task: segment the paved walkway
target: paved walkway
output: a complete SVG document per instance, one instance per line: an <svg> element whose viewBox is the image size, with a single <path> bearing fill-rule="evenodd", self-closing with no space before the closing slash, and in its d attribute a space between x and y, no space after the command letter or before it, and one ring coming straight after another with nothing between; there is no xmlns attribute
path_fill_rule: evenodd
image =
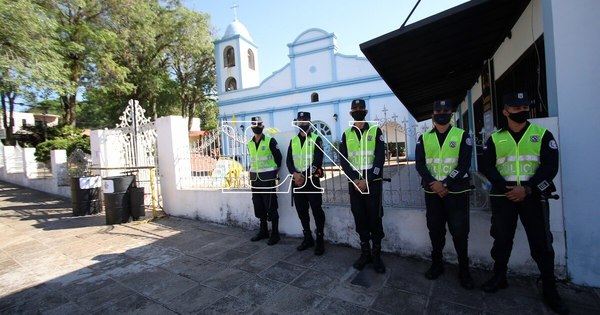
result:
<svg viewBox="0 0 600 315"><path fill-rule="evenodd" d="M479 290L465 291L456 282L456 266L448 265L446 274L436 281L429 281L422 276L429 262L387 254L383 255L389 271L383 275L376 274L371 268L358 273L350 265L360 252L350 247L327 245L325 256L317 257L311 251L297 252L295 248L301 240L283 236L283 241L274 246L247 241L255 232L231 227L172 217L149 223L137 222L107 227L103 215L72 218L69 201L35 191L0 182L0 313L97 314L129 313L152 314L235 314L482 314L550 314L539 298L540 289L533 278L509 278L510 288L490 296ZM600 290L561 284L560 291L569 303L573 314L600 314ZM474 278L479 284L490 275L488 271L474 270Z"/></svg>

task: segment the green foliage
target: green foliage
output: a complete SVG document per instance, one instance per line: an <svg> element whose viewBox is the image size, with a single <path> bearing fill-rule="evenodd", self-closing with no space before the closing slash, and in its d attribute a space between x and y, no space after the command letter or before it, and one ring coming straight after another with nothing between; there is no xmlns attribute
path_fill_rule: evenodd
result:
<svg viewBox="0 0 600 315"><path fill-rule="evenodd" d="M87 153L91 153L89 137L82 134L82 130L68 125L53 127L47 129L47 140L37 145L35 155L37 161L47 163L50 159L50 151L55 150L67 150L67 157L76 149L80 149Z"/></svg>

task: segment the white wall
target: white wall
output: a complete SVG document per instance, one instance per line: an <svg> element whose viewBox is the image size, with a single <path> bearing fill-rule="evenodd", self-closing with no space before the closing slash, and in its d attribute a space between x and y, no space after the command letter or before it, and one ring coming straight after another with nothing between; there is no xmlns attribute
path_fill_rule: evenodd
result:
<svg viewBox="0 0 600 315"><path fill-rule="evenodd" d="M597 135L597 128L600 118L599 102L597 93L600 80L600 20L597 15L600 10L600 2L593 0L576 0L570 1L544 0L544 29L547 48L547 66L549 106L558 108L563 192L562 201L565 211L565 218L568 255L567 268L574 283L600 287L600 269L597 264L600 260L600 216L598 212L597 186L598 178L598 157L600 153L600 139Z"/></svg>

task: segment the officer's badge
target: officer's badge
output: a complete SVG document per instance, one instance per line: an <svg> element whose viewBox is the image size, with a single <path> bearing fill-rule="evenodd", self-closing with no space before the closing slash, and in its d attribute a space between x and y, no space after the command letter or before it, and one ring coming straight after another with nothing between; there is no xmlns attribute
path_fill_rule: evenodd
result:
<svg viewBox="0 0 600 315"><path fill-rule="evenodd" d="M368 141L372 141L373 139L372 135L368 135L367 139Z"/></svg>
<svg viewBox="0 0 600 315"><path fill-rule="evenodd" d="M455 148L457 144L456 141L451 141L449 144L449 145L451 148Z"/></svg>
<svg viewBox="0 0 600 315"><path fill-rule="evenodd" d="M267 147L263 146L261 147L262 151L265 151L267 149L265 148Z"/></svg>
<svg viewBox="0 0 600 315"><path fill-rule="evenodd" d="M530 141L534 143L539 142L539 136L537 135L533 135L530 137Z"/></svg>

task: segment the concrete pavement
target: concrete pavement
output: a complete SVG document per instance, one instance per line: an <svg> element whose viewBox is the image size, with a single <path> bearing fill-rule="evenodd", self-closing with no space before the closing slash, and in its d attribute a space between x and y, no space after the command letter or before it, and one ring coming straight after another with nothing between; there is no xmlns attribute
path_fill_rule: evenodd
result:
<svg viewBox="0 0 600 315"><path fill-rule="evenodd" d="M461 288L456 279L456 266L447 265L445 274L435 282L425 279L423 275L430 262L386 253L382 256L389 270L385 275L376 274L370 267L360 273L350 266L359 254L359 250L345 246L327 244L325 256L315 257L311 250L297 252L295 248L301 239L285 237L276 246L267 246L265 242L250 242L249 238L256 232L211 223L171 217L148 223L136 222L111 226L105 225L104 214L82 217L71 217L70 201L32 190L0 182L0 314L40 313L49 314L128 313L151 314L436 314L551 314L540 299L540 287L532 277L509 277L510 288L494 294L486 294L479 290L468 291ZM575 314L600 314L600 289L561 283L558 289ZM491 275L488 271L473 269L476 284L480 284Z"/></svg>

